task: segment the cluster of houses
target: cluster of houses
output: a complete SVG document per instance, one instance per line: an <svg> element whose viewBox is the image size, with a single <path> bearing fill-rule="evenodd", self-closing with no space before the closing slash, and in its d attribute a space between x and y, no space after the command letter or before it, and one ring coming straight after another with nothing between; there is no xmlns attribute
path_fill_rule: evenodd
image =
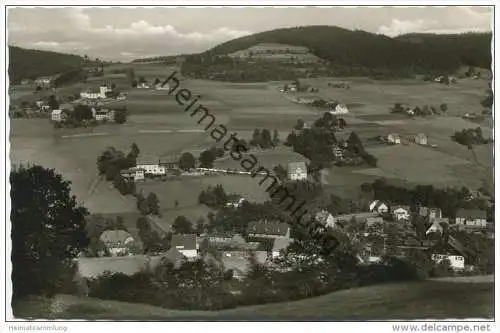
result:
<svg viewBox="0 0 500 333"><path fill-rule="evenodd" d="M83 99L88 99L92 100L97 99L104 99L108 98L108 94L112 92L113 90L110 84L106 83L102 83L99 87L99 89L97 90L89 89L80 93L80 98Z"/></svg>
<svg viewBox="0 0 500 333"><path fill-rule="evenodd" d="M116 111L110 108L95 107L91 107L92 117L97 121L115 121L115 115ZM61 104L58 109L52 110L51 117L52 122L60 122L65 120L70 113L74 111L74 106L71 104Z"/></svg>
<svg viewBox="0 0 500 333"><path fill-rule="evenodd" d="M363 212L334 216L326 211L319 212L315 215L316 220L329 227L336 228L340 227L343 228L354 221L362 224L366 226L366 230L371 230L373 231L363 233L360 237L365 237L365 255L359 261L373 262L381 259L381 253L374 253L370 251L371 244L366 240L370 233L375 231L380 235L384 235L383 228L385 221L391 220L407 232L413 228L409 224L412 215L417 215L429 221L429 226L426 231L427 235L443 232L445 225L451 228L455 228L469 232L478 232L486 230L489 226L486 219L486 212L481 210L463 209L457 210L454 220L442 216L441 210L437 208L419 207L416 212L412 212L409 206L401 205L391 205L375 199L369 206L369 212ZM437 264L445 259L449 260L451 269L462 270L466 269L466 259L467 252L461 244L457 240L450 236L449 238L450 251L446 253L433 253L432 258ZM418 241L409 237L414 232L410 232L402 238L402 242L396 246L402 255L404 255L404 251L410 249L427 249L431 248L435 241ZM491 231L489 236L494 237L494 235ZM386 245L384 239L384 249Z"/></svg>
<svg viewBox="0 0 500 333"><path fill-rule="evenodd" d="M259 263L271 265L270 259L278 257L283 250L293 241L290 237L290 226L283 222L262 220L249 223L247 229L248 239L236 233L214 233L198 235L194 234L174 234L171 238L169 251L152 255L144 255L135 253L130 249L140 247L141 241L135 238L129 232L122 230L107 230L101 234L100 239L110 256L105 257L101 256L90 258L80 256L77 260L78 268L77 277L89 279L102 274L106 271L131 275L147 268L152 269L165 260L172 263L175 267L179 267L183 262L200 259L209 260L214 260L213 256L208 255L205 249L210 248L216 249L220 254L219 260L225 270L232 269L233 277L239 279L244 278L250 267L249 258L251 254ZM105 251L101 251L98 255L103 255Z"/></svg>
<svg viewBox="0 0 500 333"><path fill-rule="evenodd" d="M402 139L400 135L397 133L391 133L386 136L380 136L379 139L382 143L386 143L394 145L401 144L407 144L411 142L420 145L427 146L428 144L428 140L427 136L423 133L419 133L413 136L409 136L405 138Z"/></svg>

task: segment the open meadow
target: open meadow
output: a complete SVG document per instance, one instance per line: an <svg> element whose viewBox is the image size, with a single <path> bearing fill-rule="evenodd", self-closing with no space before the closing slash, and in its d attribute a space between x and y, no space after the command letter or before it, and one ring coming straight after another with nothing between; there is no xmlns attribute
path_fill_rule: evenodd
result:
<svg viewBox="0 0 500 333"><path fill-rule="evenodd" d="M308 321L321 320L325 321L346 320L401 320L424 319L456 319L473 318L492 319L494 315L494 283L455 282L444 280L388 284L364 287L339 291L313 298L298 301L251 306L219 311L185 311L166 309L143 304L135 304L63 295L58 295L52 300L39 297L30 298L13 305L14 315L18 318L27 318L93 319L162 320L248 320L281 320Z"/></svg>
<svg viewBox="0 0 500 333"><path fill-rule="evenodd" d="M314 108L294 103L277 89L287 82L252 83L244 84L181 78L178 68L156 64L116 64L107 68L104 78L116 83L119 89L128 93L128 99L114 104L127 107L129 113L128 122L122 125L109 124L91 128L69 129L54 129L47 119L12 119L11 124L11 163L36 163L55 168L73 183L73 192L92 212L115 213L136 211L133 200L122 196L107 183L99 180L96 165L97 156L109 145L126 152L134 141L142 151L139 159L178 158L182 152L189 151L196 156L216 142L204 130L204 126L188 115L168 92L131 88L125 76L113 73L119 69L134 68L136 78L143 76L149 81L164 79L177 69L177 78L181 79L180 87L189 89L216 118L217 123L226 125L229 133L235 132L239 137L249 141L255 128L277 129L283 142L299 117L310 124L321 114ZM337 195L355 197L361 183L374 180L382 176L408 183L425 183L440 186L468 186L476 190L484 180L491 181L487 170L492 170L493 160L492 145L476 146L473 152L451 140L450 136L456 131L478 125L459 117L465 112L481 112L480 102L486 93L487 80L464 79L450 86L415 80L376 81L365 78L311 78L302 81L320 90L315 95L345 103L350 107L350 113L345 116L348 131L355 131L364 143L368 151L378 159L378 168L332 168L323 172L323 183ZM195 205L200 191L210 185L222 184L228 193L238 193L254 201L266 201L267 195L253 178L236 176L218 176L212 177L186 179L139 185L146 192L155 192L160 198L160 207L170 210L177 199L181 208ZM446 115L410 118L390 113L390 107L399 102L416 106L448 104ZM271 169L274 165L306 160L286 147L280 147L273 150L255 153L261 164ZM419 133L425 133L432 148L413 144L389 146L373 141L374 137L396 133L408 139ZM58 89L57 94L75 93L98 83L97 79ZM217 168L240 168L238 162L226 157L215 162ZM12 95L17 101L24 98L37 99L37 94L27 94L24 87L18 91L13 87ZM350 89L328 88L328 83L342 82L349 84ZM491 123L486 122L481 125L486 138L492 136Z"/></svg>

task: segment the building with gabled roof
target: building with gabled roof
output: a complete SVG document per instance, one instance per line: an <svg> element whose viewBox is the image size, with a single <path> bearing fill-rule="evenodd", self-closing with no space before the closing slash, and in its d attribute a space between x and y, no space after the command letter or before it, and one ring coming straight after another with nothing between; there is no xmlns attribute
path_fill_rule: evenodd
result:
<svg viewBox="0 0 500 333"><path fill-rule="evenodd" d="M171 247L174 248L182 254L189 259L197 258L198 253L198 249L199 247L197 243L197 238L196 234L173 234L171 241Z"/></svg>
<svg viewBox="0 0 500 333"><path fill-rule="evenodd" d="M455 221L456 225L461 225L475 227L481 227L483 228L487 226L487 222L486 220L487 216L485 210L471 209L465 209L461 208L457 210Z"/></svg>
<svg viewBox="0 0 500 333"><path fill-rule="evenodd" d="M267 238L290 238L290 228L289 224L277 221L268 221L262 220L264 221L254 221L249 223L247 228L247 232L250 237Z"/></svg>

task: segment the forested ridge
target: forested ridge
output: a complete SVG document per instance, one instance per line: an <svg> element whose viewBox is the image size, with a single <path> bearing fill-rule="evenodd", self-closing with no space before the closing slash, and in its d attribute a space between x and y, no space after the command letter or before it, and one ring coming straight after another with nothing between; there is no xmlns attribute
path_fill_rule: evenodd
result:
<svg viewBox="0 0 500 333"><path fill-rule="evenodd" d="M333 26L310 26L304 27L278 29L239 38L223 43L203 53L189 56L183 66L185 74L200 73L204 70L211 70L209 65L221 65L221 58L230 53L245 49L260 43L269 43L286 44L307 47L311 53L326 61L321 66L326 66L338 75L372 75L382 73L390 73L400 76L428 73L453 73L462 65L486 68L491 68L491 33L471 33L451 35L421 34L412 34L391 38L387 36L358 30L353 31ZM238 64L244 71L249 69L244 66ZM226 63L232 62L225 59Z"/></svg>
<svg viewBox="0 0 500 333"><path fill-rule="evenodd" d="M34 79L40 76L48 76L58 74L80 68L83 64L84 60L82 57L75 55L46 51L27 49L14 46L9 46L9 66L8 70L9 74L9 79L11 83L18 83L23 79Z"/></svg>

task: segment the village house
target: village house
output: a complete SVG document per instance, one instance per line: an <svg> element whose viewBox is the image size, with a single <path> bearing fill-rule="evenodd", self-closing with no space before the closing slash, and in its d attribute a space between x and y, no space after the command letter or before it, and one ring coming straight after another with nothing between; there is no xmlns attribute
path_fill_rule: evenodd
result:
<svg viewBox="0 0 500 333"><path fill-rule="evenodd" d="M96 108L92 108L92 112L93 118L97 120L98 121L114 121L115 119L115 111L111 109L99 108L100 107Z"/></svg>
<svg viewBox="0 0 500 333"><path fill-rule="evenodd" d="M124 169L126 170L121 170L120 173L122 176L123 177L127 179L132 179L135 181L140 181L145 179L145 170L141 168L135 167L134 168Z"/></svg>
<svg viewBox="0 0 500 333"><path fill-rule="evenodd" d="M53 110L51 114L51 120L56 122L60 122L64 120L65 119L65 115L62 110L58 109L54 110Z"/></svg>
<svg viewBox="0 0 500 333"><path fill-rule="evenodd" d="M166 91L170 90L170 86L168 84L164 84L164 85L160 83L159 85L158 83L155 87L155 90L168 90Z"/></svg>
<svg viewBox="0 0 500 333"><path fill-rule="evenodd" d="M465 266L465 259L463 256L459 255L438 254L437 254L432 254L431 258L434 262L438 264L445 260L449 260L450 266L453 270L464 270Z"/></svg>
<svg viewBox="0 0 500 333"><path fill-rule="evenodd" d="M416 135L414 139L416 144L425 145L429 144L428 143L427 137L424 133L420 133Z"/></svg>
<svg viewBox="0 0 500 333"><path fill-rule="evenodd" d="M199 247L197 243L197 238L196 234L173 234L171 241L171 247L174 248L182 254L189 259L193 259L197 257L198 253L198 249Z"/></svg>
<svg viewBox="0 0 500 333"><path fill-rule="evenodd" d="M228 200L225 206L229 208L238 208L242 206L245 201L246 203L246 199L239 195L229 195L228 198Z"/></svg>
<svg viewBox="0 0 500 333"><path fill-rule="evenodd" d="M35 80L35 84L40 86L44 86L49 85L53 82L53 77L49 76L43 76L45 77L40 77Z"/></svg>
<svg viewBox="0 0 500 333"><path fill-rule="evenodd" d="M109 252L112 256L120 256L129 255L129 246L135 241L131 234L123 230L106 230L101 234L100 239L106 247Z"/></svg>
<svg viewBox="0 0 500 333"><path fill-rule="evenodd" d="M346 105L336 102L328 102L327 105L330 109L330 114L335 115L342 115L350 113Z"/></svg>
<svg viewBox="0 0 500 333"><path fill-rule="evenodd" d="M142 89L147 89L151 88L150 85L145 82L140 82L137 84L137 88Z"/></svg>
<svg viewBox="0 0 500 333"><path fill-rule="evenodd" d="M342 160L344 157L344 152L342 148L338 146L335 146L332 148L333 154L336 160Z"/></svg>
<svg viewBox="0 0 500 333"><path fill-rule="evenodd" d="M315 216L315 220L320 223L327 227L332 227L332 229L335 225L335 219L331 213L330 213L326 210L322 210L318 212L317 212Z"/></svg>
<svg viewBox="0 0 500 333"><path fill-rule="evenodd" d="M286 223L275 221L253 221L248 224L247 231L248 236L252 237L267 238L290 238L290 226Z"/></svg>
<svg viewBox="0 0 500 333"><path fill-rule="evenodd" d="M33 80L29 79L22 79L20 83L22 85L28 85L33 83Z"/></svg>
<svg viewBox="0 0 500 333"><path fill-rule="evenodd" d="M399 135L395 133L392 133L387 136L387 142L393 144L400 144L401 142L401 140Z"/></svg>
<svg viewBox="0 0 500 333"><path fill-rule="evenodd" d="M391 207L391 213L393 216L394 220L398 221L405 220L409 220L410 216L410 207L408 206L404 206L399 205Z"/></svg>
<svg viewBox="0 0 500 333"><path fill-rule="evenodd" d="M441 233L443 232L443 228L442 224L446 224L449 225L449 219L447 218L436 218L438 219L434 219L431 226L427 229L426 234L426 235L434 233Z"/></svg>
<svg viewBox="0 0 500 333"><path fill-rule="evenodd" d="M377 212L380 214L388 213L389 209L388 205L383 202L378 200L374 200L374 201L370 203L369 208L370 212Z"/></svg>
<svg viewBox="0 0 500 333"><path fill-rule="evenodd" d="M156 176L166 175L166 167L162 165L160 165L160 161L156 162L147 162L139 161L136 166L139 168L144 169L144 171L145 175Z"/></svg>
<svg viewBox="0 0 500 333"><path fill-rule="evenodd" d="M455 221L456 225L459 225L471 227L478 227L485 228L487 225L486 216L486 212L482 210L472 209L462 209L462 208L457 211Z"/></svg>
<svg viewBox="0 0 500 333"><path fill-rule="evenodd" d="M296 181L297 180L306 180L307 178L307 167L305 162L293 162L288 164L288 179Z"/></svg>
<svg viewBox="0 0 500 333"><path fill-rule="evenodd" d="M111 87L110 86L105 84L101 84L99 88L99 90L95 90L89 89L87 91L83 92L80 93L80 97L83 99L104 99L107 97L107 93L112 91Z"/></svg>

